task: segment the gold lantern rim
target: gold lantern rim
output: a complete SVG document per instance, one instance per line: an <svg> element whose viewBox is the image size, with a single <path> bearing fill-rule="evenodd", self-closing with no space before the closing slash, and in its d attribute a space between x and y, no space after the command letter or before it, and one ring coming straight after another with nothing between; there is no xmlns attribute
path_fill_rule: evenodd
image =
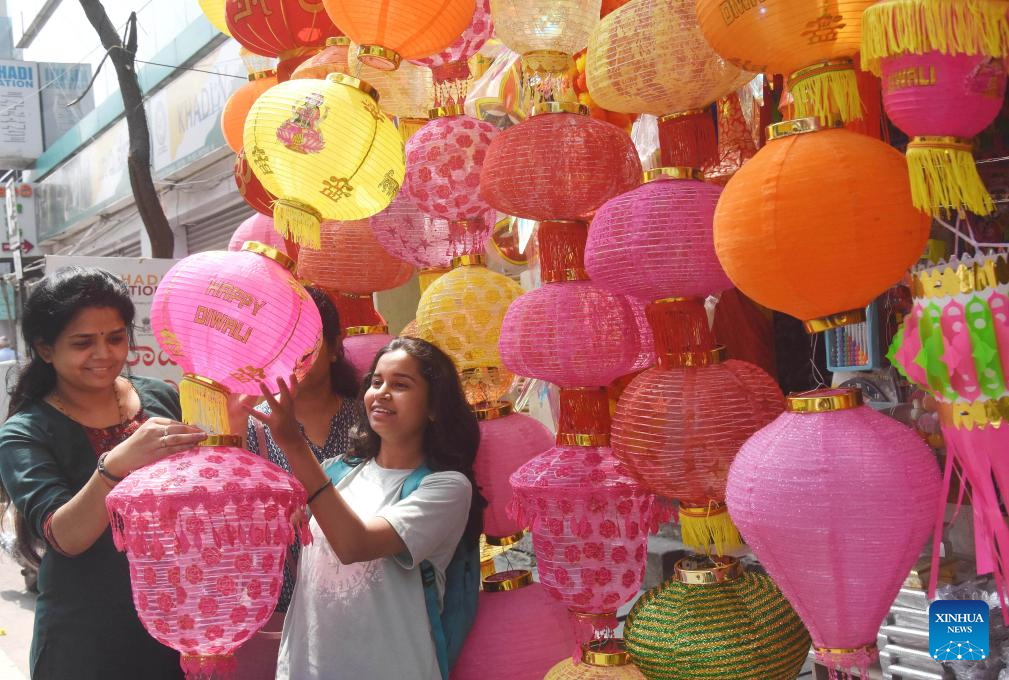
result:
<svg viewBox="0 0 1009 680"><path fill-rule="evenodd" d="M482 404L475 408L474 411L478 421L487 421L499 419L512 414L513 410L512 404L504 401Z"/></svg>
<svg viewBox="0 0 1009 680"><path fill-rule="evenodd" d="M442 106L436 107L429 109L429 119L435 119L465 115L465 112L463 108L456 104L447 104Z"/></svg>
<svg viewBox="0 0 1009 680"><path fill-rule="evenodd" d="M953 136L913 136L908 144L908 149L924 147L933 148L942 148L951 150L973 152L974 148L974 144L972 139Z"/></svg>
<svg viewBox="0 0 1009 680"><path fill-rule="evenodd" d="M530 117L547 114L567 113L586 116L590 116L590 111L588 107L582 104L575 102L558 102L543 102L535 105L531 110Z"/></svg>
<svg viewBox="0 0 1009 680"><path fill-rule="evenodd" d="M379 45L371 44L361 44L359 48L357 56L358 60L367 65L379 70L388 71L392 71L398 69L402 61L402 56L393 49Z"/></svg>
<svg viewBox="0 0 1009 680"><path fill-rule="evenodd" d="M708 107L696 108L667 114L659 117L658 122L661 123L670 121L682 118L704 114L708 111Z"/></svg>
<svg viewBox="0 0 1009 680"><path fill-rule="evenodd" d="M824 130L841 128L844 124L838 117L829 124L825 125L816 117L805 117L783 121L770 125L766 129L767 142L787 137L817 132Z"/></svg>
<svg viewBox="0 0 1009 680"><path fill-rule="evenodd" d="M556 436L556 444L560 446L587 447L606 447L610 445L612 436L608 433L567 433L559 432Z"/></svg>
<svg viewBox="0 0 1009 680"><path fill-rule="evenodd" d="M844 326L866 322L866 312L864 308L850 310L833 314L823 317L804 321L804 326L808 333L812 334L822 332Z"/></svg>
<svg viewBox="0 0 1009 680"><path fill-rule="evenodd" d="M630 664L630 656L626 649L625 643L622 638L607 638L589 641L582 647L582 661L588 665L600 667L610 667L625 666Z"/></svg>
<svg viewBox="0 0 1009 680"><path fill-rule="evenodd" d="M380 325L371 325L351 326L346 328L344 332L346 337L352 337L368 335L386 335L389 331L388 325Z"/></svg>
<svg viewBox="0 0 1009 680"><path fill-rule="evenodd" d="M727 361L727 350L725 346L718 346L713 349L704 351L687 352L676 354L667 355L663 357L663 367L668 368L699 368L719 364Z"/></svg>
<svg viewBox="0 0 1009 680"><path fill-rule="evenodd" d="M506 592L517 590L528 586L533 583L532 574L530 570L520 569L522 570L511 570L496 573L483 578L482 582L484 591L489 593Z"/></svg>
<svg viewBox="0 0 1009 680"><path fill-rule="evenodd" d="M814 646L814 649L817 653L830 656L844 656L865 653L872 654L876 652L878 648L876 643L871 643L859 647L847 648L831 648Z"/></svg>
<svg viewBox="0 0 1009 680"><path fill-rule="evenodd" d="M225 435L211 435L196 445L203 447L221 447L242 448L243 440L240 435L234 435L229 434Z"/></svg>
<svg viewBox="0 0 1009 680"><path fill-rule="evenodd" d="M788 77L787 82L789 89L793 89L795 84L807 78L828 73L850 70L854 70L855 67L853 59L845 57L834 59L824 60L799 69L794 72Z"/></svg>
<svg viewBox="0 0 1009 680"><path fill-rule="evenodd" d="M380 99L380 95L377 89L365 81L354 77L344 73L337 72L329 74L325 79L329 82L344 85L359 90L372 98L377 104Z"/></svg>
<svg viewBox="0 0 1009 680"><path fill-rule="evenodd" d="M506 548L515 545L525 537L527 533L527 529L521 529L520 531L508 536L495 536L485 535L485 541L487 545L497 548Z"/></svg>
<svg viewBox="0 0 1009 680"><path fill-rule="evenodd" d="M242 250L260 255L276 262L293 274L296 272L296 263L291 257L277 249L257 241L247 241L243 243Z"/></svg>
<svg viewBox="0 0 1009 680"><path fill-rule="evenodd" d="M642 180L646 183L662 179L685 180L694 180L703 181L703 174L700 169L686 166L668 166L654 168L644 171Z"/></svg>
<svg viewBox="0 0 1009 680"><path fill-rule="evenodd" d="M273 68L254 72L248 75L248 81L253 82L271 77L275 77L278 73L277 69Z"/></svg>
<svg viewBox="0 0 1009 680"><path fill-rule="evenodd" d="M211 379L196 374L188 373L183 373L182 380L195 383L205 388L219 392L227 395L231 393L229 389L223 385Z"/></svg>
<svg viewBox="0 0 1009 680"><path fill-rule="evenodd" d="M468 266L487 266L487 258L481 253L473 253L471 254L465 254L452 258L451 263L451 269Z"/></svg>
<svg viewBox="0 0 1009 680"><path fill-rule="evenodd" d="M351 44L350 38L346 36L334 36L326 39L325 44L326 47L348 46Z"/></svg>
<svg viewBox="0 0 1009 680"><path fill-rule="evenodd" d="M857 388L827 388L804 393L798 393L790 394L786 401L786 411L793 413L807 414L812 413L824 413L852 409L862 406L864 402L861 390Z"/></svg>
<svg viewBox="0 0 1009 680"><path fill-rule="evenodd" d="M676 580L686 585L714 585L731 581L741 577L744 572L742 565L738 559L730 556L712 556L703 558L699 556L691 556L679 560L675 565L674 570ZM703 565L696 563L706 559L710 563Z"/></svg>

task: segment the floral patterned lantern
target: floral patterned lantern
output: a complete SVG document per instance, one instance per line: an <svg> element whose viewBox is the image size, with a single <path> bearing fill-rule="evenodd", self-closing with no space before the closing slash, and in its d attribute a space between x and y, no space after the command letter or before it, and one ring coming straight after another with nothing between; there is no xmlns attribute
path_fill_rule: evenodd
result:
<svg viewBox="0 0 1009 680"><path fill-rule="evenodd" d="M935 457L914 431L863 404L859 390L822 390L788 398L788 411L751 438L741 449L731 467L726 492L730 514L758 559L798 613L811 634L817 659L835 673L858 667L860 677L866 677L869 665L877 655L876 641L879 626L920 552L933 524L934 513L941 500L941 482ZM863 568L866 539L872 536L873 568Z"/></svg>
<svg viewBox="0 0 1009 680"><path fill-rule="evenodd" d="M634 662L648 680L691 680L704 677L731 677L737 680L795 679L802 669L810 649L810 637L803 624L773 581L765 575L744 571L738 560L730 557L690 558L679 560L673 578L645 593L636 603L628 616L625 629L626 646Z"/></svg>
<svg viewBox="0 0 1009 680"><path fill-rule="evenodd" d="M468 62L494 34L494 25L491 15L490 0L477 0L472 20L461 36L449 46L437 54L420 59L412 60L414 64L431 69L436 89L435 107L455 105L461 108L466 98L467 90L466 83L472 76Z"/></svg>
<svg viewBox="0 0 1009 680"><path fill-rule="evenodd" d="M228 1L225 7L225 18L229 34L244 47L258 55L279 58L278 71L289 73L293 66L290 62L298 62L313 51L323 47L327 38L340 35L339 31L326 14L321 4L304 2L291 3L286 0L257 0L253 2Z"/></svg>
<svg viewBox="0 0 1009 680"><path fill-rule="evenodd" d="M303 508L307 494L299 481L271 463L239 448L240 436L213 436L199 447L171 456L134 472L107 495L106 501L115 547L128 555L134 603L141 620L154 639L181 652L181 665L190 680L207 677L234 669L234 650L256 633L273 614L280 592L287 547L296 539L292 519L296 510ZM302 520L298 530L303 543L312 542L306 521Z"/></svg>
<svg viewBox="0 0 1009 680"><path fill-rule="evenodd" d="M402 142L394 125L379 108L374 90L364 82L339 73L328 76L326 81L307 79L281 83L263 94L252 107L245 128L244 140L251 167L265 188L279 198L274 205L275 225L282 235L311 248L319 248L319 225L322 220L346 220L363 219L383 210L398 193L405 173Z"/></svg>

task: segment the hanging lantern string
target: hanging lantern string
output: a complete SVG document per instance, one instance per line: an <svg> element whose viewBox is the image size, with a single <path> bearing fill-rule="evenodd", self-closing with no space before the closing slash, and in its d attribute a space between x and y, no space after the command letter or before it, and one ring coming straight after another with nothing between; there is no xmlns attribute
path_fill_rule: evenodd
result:
<svg viewBox="0 0 1009 680"><path fill-rule="evenodd" d="M813 390L828 387L826 383L823 375L816 363L815 359L818 348L819 333L812 335L810 359L811 373L813 377L817 382L817 387Z"/></svg>

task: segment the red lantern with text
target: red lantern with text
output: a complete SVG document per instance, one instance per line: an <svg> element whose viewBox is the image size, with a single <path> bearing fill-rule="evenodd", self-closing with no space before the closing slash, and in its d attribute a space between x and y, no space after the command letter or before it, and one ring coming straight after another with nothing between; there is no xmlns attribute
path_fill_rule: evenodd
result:
<svg viewBox="0 0 1009 680"><path fill-rule="evenodd" d="M327 38L339 36L340 32L329 18L320 2L313 2L281 0L229 0L225 9L227 26L232 37L253 53L280 59L277 70L289 76L293 66L285 66L284 62L294 61L299 63L308 55L324 47Z"/></svg>
<svg viewBox="0 0 1009 680"><path fill-rule="evenodd" d="M236 155L234 171L236 184L241 195L248 205L258 212L271 218L273 217L273 205L277 199L265 189L248 164L243 150Z"/></svg>

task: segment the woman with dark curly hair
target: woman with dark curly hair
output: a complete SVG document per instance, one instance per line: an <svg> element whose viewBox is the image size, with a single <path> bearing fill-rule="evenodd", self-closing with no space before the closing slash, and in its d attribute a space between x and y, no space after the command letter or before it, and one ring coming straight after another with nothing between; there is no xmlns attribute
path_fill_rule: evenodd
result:
<svg viewBox="0 0 1009 680"><path fill-rule="evenodd" d="M320 539L303 549L295 592L285 622L277 674L279 680L311 680L351 678L400 678L439 680L442 676L426 607L420 565L431 565L440 596L444 594L445 571L461 542L475 549L482 529L483 500L474 481L473 465L479 443L479 425L465 398L454 363L443 352L427 342L412 338L397 338L380 351L364 384L358 423L352 435L351 454L324 467L319 464L300 436L293 406L298 387L294 378L290 387L281 380L277 398L264 391L272 413L252 413L269 426L289 461L293 472L309 491L312 533ZM413 492L401 498L404 483L420 469L427 473ZM349 473L339 466L353 465Z"/></svg>

